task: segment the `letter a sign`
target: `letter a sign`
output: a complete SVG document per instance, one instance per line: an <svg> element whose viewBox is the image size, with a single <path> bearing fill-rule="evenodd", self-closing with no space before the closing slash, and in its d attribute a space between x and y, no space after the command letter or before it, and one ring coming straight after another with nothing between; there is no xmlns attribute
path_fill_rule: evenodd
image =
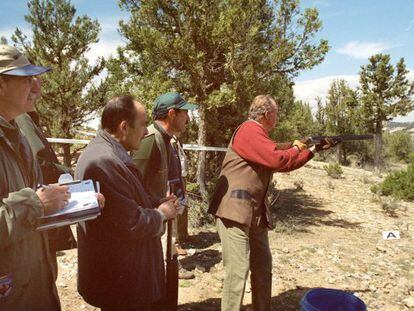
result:
<svg viewBox="0 0 414 311"><path fill-rule="evenodd" d="M382 234L384 240L389 240L400 239L400 235L399 231L383 231Z"/></svg>

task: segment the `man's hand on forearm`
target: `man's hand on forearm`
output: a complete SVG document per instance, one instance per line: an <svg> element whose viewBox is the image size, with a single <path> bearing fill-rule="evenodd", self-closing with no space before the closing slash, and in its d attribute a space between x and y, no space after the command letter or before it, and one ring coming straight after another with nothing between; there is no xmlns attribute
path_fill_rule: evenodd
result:
<svg viewBox="0 0 414 311"><path fill-rule="evenodd" d="M299 140L295 140L292 145L294 147L298 147L296 148L300 151L304 150L308 148L308 145L306 143Z"/></svg>
<svg viewBox="0 0 414 311"><path fill-rule="evenodd" d="M43 187L39 188L36 192L44 208L44 214L46 215L51 214L62 209L67 205L70 198L70 194L68 191L68 186L48 185L47 187Z"/></svg>

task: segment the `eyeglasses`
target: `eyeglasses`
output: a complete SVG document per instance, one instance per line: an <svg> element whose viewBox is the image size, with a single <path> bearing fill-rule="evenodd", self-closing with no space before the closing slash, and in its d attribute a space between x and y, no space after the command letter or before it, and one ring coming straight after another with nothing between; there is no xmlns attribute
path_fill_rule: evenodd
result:
<svg viewBox="0 0 414 311"><path fill-rule="evenodd" d="M2 74L4 75L0 75L0 77L6 81L17 80L23 81L27 81L31 84L36 80L40 80L40 77L36 76L20 76L10 75L6 75Z"/></svg>

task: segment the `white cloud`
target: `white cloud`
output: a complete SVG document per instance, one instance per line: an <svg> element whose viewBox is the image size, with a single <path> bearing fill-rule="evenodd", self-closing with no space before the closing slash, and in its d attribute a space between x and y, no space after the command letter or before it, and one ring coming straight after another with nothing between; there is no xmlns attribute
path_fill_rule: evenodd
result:
<svg viewBox="0 0 414 311"><path fill-rule="evenodd" d="M117 47L123 44L123 42L120 35L117 31L119 20L124 16L120 15L106 18L102 18L102 21L99 21L101 26L101 31L99 34L99 42L95 44L92 44L90 50L86 54L86 56L89 60L90 64L94 64L98 57L102 57L107 58L115 53ZM5 27L0 29L0 37L3 36L9 41L9 44L12 44L11 39L12 34L14 33L16 28L9 27ZM27 36L30 41L32 37L32 32L30 28L26 26L20 27L18 28Z"/></svg>
<svg viewBox="0 0 414 311"><path fill-rule="evenodd" d="M101 38L99 42L95 44L91 45L91 46L90 50L86 53L86 57L88 58L90 63L93 64L95 63L98 57L103 57L107 59L112 55L115 55L116 50L118 46L122 45L123 43L121 39L109 39Z"/></svg>
<svg viewBox="0 0 414 311"><path fill-rule="evenodd" d="M356 89L359 85L359 75L338 75L336 76L329 76L317 79L310 80L298 82L293 86L294 94L297 99L310 104L312 111L315 112L317 108L317 102L316 97L320 97L324 102L328 94L329 89L333 81L341 79L345 80L351 88ZM393 121L400 122L414 122L414 110L406 116L400 116L393 119ZM414 71L411 69L407 75L409 81L414 82Z"/></svg>
<svg viewBox="0 0 414 311"><path fill-rule="evenodd" d="M336 50L336 52L347 55L353 58L360 59L365 59L375 54L381 53L392 48L396 47L397 45L384 42L365 42L353 41L348 43L343 47Z"/></svg>
<svg viewBox="0 0 414 311"><path fill-rule="evenodd" d="M95 62L98 57L103 57L107 59L111 56L115 55L116 50L119 46L123 44L121 37L117 30L119 21L122 17L121 15L111 17L103 18L98 21L101 27L101 31L99 35L99 42L95 44L91 45L91 49L87 52L86 56L92 64Z"/></svg>
<svg viewBox="0 0 414 311"><path fill-rule="evenodd" d="M333 81L342 79L346 81L351 88L356 88L359 83L359 75L338 75L336 76L329 76L317 79L310 80L298 82L293 86L294 94L297 99L309 103L313 109L316 109L316 98L318 97L323 100L327 97L329 89Z"/></svg>

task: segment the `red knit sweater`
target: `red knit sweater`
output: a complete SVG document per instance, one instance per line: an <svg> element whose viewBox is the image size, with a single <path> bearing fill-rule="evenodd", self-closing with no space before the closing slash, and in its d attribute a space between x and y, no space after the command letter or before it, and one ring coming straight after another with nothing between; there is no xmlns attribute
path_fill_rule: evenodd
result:
<svg viewBox="0 0 414 311"><path fill-rule="evenodd" d="M296 148L292 148L284 150L277 150L277 143L270 139L265 129L256 121L248 120L242 124L233 139L233 150L245 160L263 165L272 169L278 172L286 172L294 170L302 166L311 159L313 158L313 153L308 149L299 152Z"/></svg>

